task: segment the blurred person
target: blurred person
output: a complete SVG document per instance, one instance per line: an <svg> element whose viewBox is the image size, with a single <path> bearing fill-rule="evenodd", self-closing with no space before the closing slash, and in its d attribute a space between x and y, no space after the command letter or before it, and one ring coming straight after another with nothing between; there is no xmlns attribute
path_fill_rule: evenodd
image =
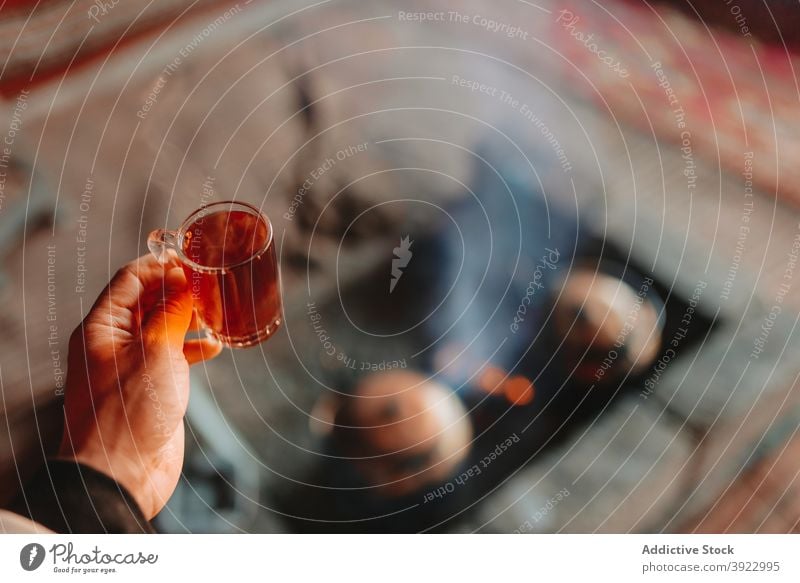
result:
<svg viewBox="0 0 800 583"><path fill-rule="evenodd" d="M189 398L189 365L219 355L222 345L213 338L185 339L188 330L198 327L193 316L193 304L183 269L175 263L162 264L148 255L131 262L119 270L70 338L64 409L65 428L58 453L29 483L25 484L12 510L56 532L86 533L105 532L128 533L154 531L148 522L163 508L179 481L184 451L184 418ZM32 524L4 513L4 525L15 527Z"/></svg>
<svg viewBox="0 0 800 583"><path fill-rule="evenodd" d="M353 396L344 399L335 414L333 437L340 451L355 458L354 464L365 480L379 494L390 497L404 496L448 479L466 458L470 448L472 429L466 409L452 390L420 373L402 370L371 374L360 381Z"/></svg>
<svg viewBox="0 0 800 583"><path fill-rule="evenodd" d="M572 377L587 388L593 385L606 386L619 382L623 379L641 374L653 365L662 347L661 339L664 326L663 305L651 287L654 280L637 277L632 270L627 270L629 281L624 281L617 276L626 270L618 265L616 274L604 273L598 266L583 266L575 269L566 276L558 292L553 311L553 316L557 337L563 341L566 368ZM635 280L637 285L630 284Z"/></svg>
<svg viewBox="0 0 800 583"><path fill-rule="evenodd" d="M283 511L296 530L305 532L417 532L436 529L469 503L471 487L441 490L462 472L472 449L472 422L460 397L448 386L419 371L397 369L363 375L346 392L326 393L318 399L309 421L322 455L322 461L312 467L304 481L276 494ZM446 495L431 495L444 490Z"/></svg>

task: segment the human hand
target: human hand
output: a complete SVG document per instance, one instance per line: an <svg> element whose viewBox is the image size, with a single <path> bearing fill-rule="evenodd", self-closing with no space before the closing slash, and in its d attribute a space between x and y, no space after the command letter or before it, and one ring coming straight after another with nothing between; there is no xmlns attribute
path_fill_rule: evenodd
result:
<svg viewBox="0 0 800 583"><path fill-rule="evenodd" d="M65 397L65 429L59 453L60 458L72 459L107 474L125 487L137 501L148 520L160 511L176 487L182 467L184 444L183 419L189 398L189 364L215 357L221 351L222 345L213 338L184 340L189 327L195 325L191 299L183 269L175 263L160 264L152 255L135 260L119 270L70 339Z"/></svg>

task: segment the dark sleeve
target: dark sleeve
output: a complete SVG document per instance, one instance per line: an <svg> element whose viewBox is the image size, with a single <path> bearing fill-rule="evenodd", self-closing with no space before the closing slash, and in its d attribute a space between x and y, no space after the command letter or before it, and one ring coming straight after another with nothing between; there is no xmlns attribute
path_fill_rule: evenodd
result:
<svg viewBox="0 0 800 583"><path fill-rule="evenodd" d="M12 510L37 522L59 533L150 533L155 532L128 491L121 485L108 476L89 467L75 462L62 460L50 460L26 486L15 502Z"/></svg>

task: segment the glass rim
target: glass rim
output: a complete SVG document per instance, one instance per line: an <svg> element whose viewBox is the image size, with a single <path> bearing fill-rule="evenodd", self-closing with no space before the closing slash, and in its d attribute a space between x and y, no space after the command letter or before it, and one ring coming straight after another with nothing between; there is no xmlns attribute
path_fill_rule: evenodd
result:
<svg viewBox="0 0 800 583"><path fill-rule="evenodd" d="M202 206L191 213L181 224L178 230L177 252L181 261L197 271L207 273L217 273L238 267L247 263L258 257L268 250L273 241L273 228L269 217L255 206L244 202L228 200L215 202ZM186 255L183 249L183 241L188 228L197 221L197 217L202 213L210 214L212 207L224 206L230 209L237 206L244 208L263 220L267 227L268 234L264 244L245 259L229 265L215 266L208 266L195 262Z"/></svg>

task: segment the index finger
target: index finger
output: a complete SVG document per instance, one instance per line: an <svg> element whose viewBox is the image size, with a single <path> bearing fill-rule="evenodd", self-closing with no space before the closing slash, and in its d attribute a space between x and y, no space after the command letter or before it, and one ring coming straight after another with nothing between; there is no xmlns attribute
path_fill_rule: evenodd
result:
<svg viewBox="0 0 800 583"><path fill-rule="evenodd" d="M152 290L163 285L164 276L167 270L179 265L175 257L163 265L156 258L149 254L140 257L128 263L118 270L109 283L99 296L92 309L125 308L129 310L134 310L138 309L142 296Z"/></svg>

